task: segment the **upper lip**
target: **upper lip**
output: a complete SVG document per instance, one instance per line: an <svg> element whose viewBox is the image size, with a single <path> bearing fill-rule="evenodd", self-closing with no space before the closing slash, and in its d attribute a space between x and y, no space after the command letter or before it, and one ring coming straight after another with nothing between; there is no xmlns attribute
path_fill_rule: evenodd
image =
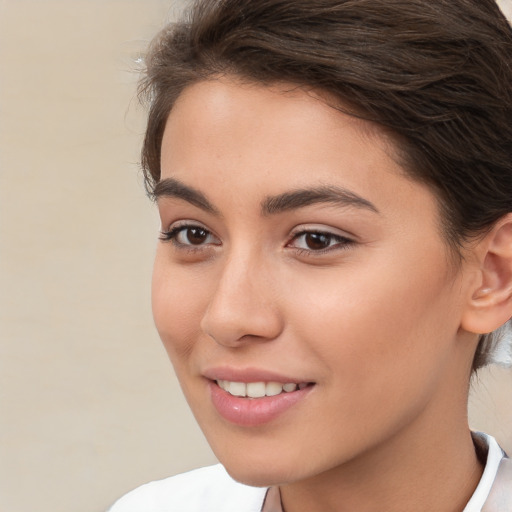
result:
<svg viewBox="0 0 512 512"><path fill-rule="evenodd" d="M307 379L293 377L269 370L265 369L251 368L216 367L215 367L205 369L202 373L203 376L213 381L218 380L224 380L234 382L250 383L251 382L268 382L291 383L299 384L312 382L311 380Z"/></svg>

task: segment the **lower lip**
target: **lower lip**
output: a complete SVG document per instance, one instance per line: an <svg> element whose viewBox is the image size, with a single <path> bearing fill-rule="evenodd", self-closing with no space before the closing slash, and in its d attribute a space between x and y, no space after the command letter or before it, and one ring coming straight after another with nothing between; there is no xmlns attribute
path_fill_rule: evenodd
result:
<svg viewBox="0 0 512 512"><path fill-rule="evenodd" d="M278 395L251 399L233 396L218 386L216 382L210 381L209 386L213 404L221 416L230 422L240 426L258 426L271 422L290 408L306 397L314 386L310 385L303 389L299 389L292 392L283 392Z"/></svg>

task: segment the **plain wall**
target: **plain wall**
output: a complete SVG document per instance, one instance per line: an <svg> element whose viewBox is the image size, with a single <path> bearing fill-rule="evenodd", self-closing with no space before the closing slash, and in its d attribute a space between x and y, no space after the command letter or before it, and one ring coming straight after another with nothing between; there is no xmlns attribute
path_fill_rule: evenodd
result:
<svg viewBox="0 0 512 512"><path fill-rule="evenodd" d="M153 254L159 227L154 207L145 197L137 165L144 117L135 100L136 60L153 34L179 9L181 2L155 0L0 0L0 473L0 509L12 512L92 512L105 510L118 496L139 484L215 461L187 408L152 323L150 308L150 279ZM482 373L471 397L471 424L496 436L512 452L512 371L493 368ZM511 1L506 4L512 17Z"/></svg>
<svg viewBox="0 0 512 512"><path fill-rule="evenodd" d="M8 0L0 3L0 199L1 257L0 298L1 330L0 389L0 509L12 512L91 512L104 510L116 497L143 482L214 461L183 400L152 323L150 308L150 280L152 260L159 227L153 205L145 197L137 165L144 117L135 100L136 60L148 41L173 13L167 0Z"/></svg>

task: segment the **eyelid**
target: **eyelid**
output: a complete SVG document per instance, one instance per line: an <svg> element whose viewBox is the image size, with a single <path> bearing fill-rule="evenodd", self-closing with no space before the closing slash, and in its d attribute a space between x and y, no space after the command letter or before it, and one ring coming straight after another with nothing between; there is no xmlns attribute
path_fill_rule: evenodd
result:
<svg viewBox="0 0 512 512"><path fill-rule="evenodd" d="M306 233L322 233L331 235L337 237L345 238L351 240L355 242L358 238L356 236L344 230L340 230L340 229L329 226L318 224L302 224L293 228L291 232L290 237L292 238L298 235Z"/></svg>
<svg viewBox="0 0 512 512"><path fill-rule="evenodd" d="M166 230L168 232L176 229L188 227L198 227L204 229L209 232L212 232L212 230L202 223L202 222L190 219L180 219L182 220L177 220L170 223Z"/></svg>

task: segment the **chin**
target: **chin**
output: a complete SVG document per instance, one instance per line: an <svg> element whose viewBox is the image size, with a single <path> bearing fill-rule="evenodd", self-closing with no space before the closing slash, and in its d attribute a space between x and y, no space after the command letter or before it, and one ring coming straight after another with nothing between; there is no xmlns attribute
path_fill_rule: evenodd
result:
<svg viewBox="0 0 512 512"><path fill-rule="evenodd" d="M258 487L268 487L285 484L295 480L294 475L268 467L270 463L263 467L252 468L247 464L244 468L242 464L240 465L224 465L225 468L229 475L236 481L249 486Z"/></svg>
<svg viewBox="0 0 512 512"><path fill-rule="evenodd" d="M295 459L287 460L284 456L278 460L270 456L263 459L259 458L251 459L246 452L241 451L242 456L234 457L218 457L228 473L235 480L243 484L255 487L268 487L287 484L306 478L309 476L307 467Z"/></svg>

